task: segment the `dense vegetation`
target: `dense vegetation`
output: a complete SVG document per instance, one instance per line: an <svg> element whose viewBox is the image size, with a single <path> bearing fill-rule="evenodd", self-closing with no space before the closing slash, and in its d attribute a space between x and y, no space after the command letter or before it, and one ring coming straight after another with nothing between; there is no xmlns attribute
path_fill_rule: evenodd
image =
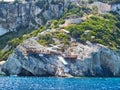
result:
<svg viewBox="0 0 120 90"><path fill-rule="evenodd" d="M60 32L60 30L56 31L51 33L49 33L42 35L44 34L41 34L38 36L39 38L38 42L43 45L49 46L49 44L59 44L57 43L61 44L69 44L70 38L69 36L65 34ZM54 39L55 39L55 40L54 41ZM57 42L57 41L58 41L59 42Z"/></svg>
<svg viewBox="0 0 120 90"><path fill-rule="evenodd" d="M94 43L98 43L108 46L113 49L117 49L120 48L120 38L119 40L120 34L120 17L119 15L115 15L109 14L107 15L93 16L89 18L89 19L82 23L78 25L72 25L66 28L66 29L70 31L71 35L72 36L78 40L79 41L86 41L88 40Z"/></svg>
<svg viewBox="0 0 120 90"><path fill-rule="evenodd" d="M52 41L52 36L50 34L46 34L44 35L39 35L39 40L38 41L41 45L45 45L43 46L48 45L54 43L53 39Z"/></svg>
<svg viewBox="0 0 120 90"><path fill-rule="evenodd" d="M76 4L70 3L68 7L69 8L66 8L64 13L62 17L64 20L67 16L71 15L75 15L74 14L81 17L83 16L83 14L87 13L85 14L89 14L91 10L89 8L82 6L81 7L74 5Z"/></svg>

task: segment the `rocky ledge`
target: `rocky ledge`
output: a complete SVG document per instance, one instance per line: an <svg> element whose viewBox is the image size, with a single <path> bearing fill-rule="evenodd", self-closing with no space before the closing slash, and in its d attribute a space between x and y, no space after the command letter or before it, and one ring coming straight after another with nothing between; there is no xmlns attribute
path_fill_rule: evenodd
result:
<svg viewBox="0 0 120 90"><path fill-rule="evenodd" d="M47 47L42 46L33 39L28 39L21 44L14 50L13 54L9 56L8 60L2 66L2 71L7 75L29 76L77 76L75 77L84 76L120 76L120 54L105 47L101 45L95 44L97 45L94 45L90 43L88 43L84 45L80 43L77 43L77 44L70 47L67 49L70 49L72 53L76 54L78 56L75 58L66 58L59 53L58 54L55 50L51 50ZM42 51L43 50L45 51ZM48 52L45 52L46 51Z"/></svg>

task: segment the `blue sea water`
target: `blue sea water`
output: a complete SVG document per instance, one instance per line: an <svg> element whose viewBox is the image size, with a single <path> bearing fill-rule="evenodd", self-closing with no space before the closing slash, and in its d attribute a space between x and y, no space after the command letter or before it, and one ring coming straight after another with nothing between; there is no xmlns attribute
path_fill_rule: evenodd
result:
<svg viewBox="0 0 120 90"><path fill-rule="evenodd" d="M120 90L120 78L57 78L49 77L51 78L43 77L0 77L0 90Z"/></svg>

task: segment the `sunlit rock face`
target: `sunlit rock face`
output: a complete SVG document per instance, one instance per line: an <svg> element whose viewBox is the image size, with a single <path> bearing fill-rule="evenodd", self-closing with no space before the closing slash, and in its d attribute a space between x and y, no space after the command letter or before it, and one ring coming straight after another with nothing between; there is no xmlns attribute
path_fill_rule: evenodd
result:
<svg viewBox="0 0 120 90"><path fill-rule="evenodd" d="M51 20L51 19L60 17L62 14L64 10L64 2L59 2L59 1L56 3L52 3L51 1L43 0L39 1L37 0L35 1L30 1L23 3L0 3L0 25L4 27L9 29L10 30L15 30L21 28L29 27L30 28L36 28L41 25L45 23L47 20Z"/></svg>
<svg viewBox="0 0 120 90"><path fill-rule="evenodd" d="M5 75L5 73L1 71L1 66L6 62L4 61L0 61L0 75Z"/></svg>
<svg viewBox="0 0 120 90"><path fill-rule="evenodd" d="M3 28L0 26L0 36L8 32L8 30Z"/></svg>
<svg viewBox="0 0 120 90"><path fill-rule="evenodd" d="M115 3L117 4L112 4L111 8L112 10L113 11L118 13L119 15L120 13L120 3Z"/></svg>
<svg viewBox="0 0 120 90"><path fill-rule="evenodd" d="M98 13L109 13L111 10L111 5L107 3L99 2L93 2L92 4L88 4L88 7L92 8L91 9L96 6L98 9Z"/></svg>
<svg viewBox="0 0 120 90"><path fill-rule="evenodd" d="M72 53L78 54L78 55L77 59L64 59L62 55L41 55L35 52L34 54L33 52L28 54L27 51L30 49L28 48L33 48L37 50L41 49L45 50L47 48L39 44L33 39L28 39L18 46L14 51L12 55L11 54L5 64L2 65L2 70L6 75L10 75L29 76L29 75L36 76L78 76L76 77L83 76L120 76L120 54L109 49L103 46L99 45L88 44L84 45L85 44L78 43L77 46L70 47L72 50L73 48Z"/></svg>
<svg viewBox="0 0 120 90"><path fill-rule="evenodd" d="M98 9L98 13L102 13L106 14L110 12L111 11L115 12L116 13L120 14L120 3L108 4L110 3L97 2L96 1L90 4L88 4L88 7L92 9L92 8L96 6Z"/></svg>
<svg viewBox="0 0 120 90"><path fill-rule="evenodd" d="M37 50L42 49L46 50L44 49L46 48L38 44L35 40L31 39L29 39L27 40L20 45L15 49L14 54L11 55L8 59L7 63L5 63L2 67L2 72L3 70L6 74L7 75L18 75L23 76L21 75L26 76L24 75L30 76L28 75L37 76L54 76L58 75L56 74L57 70L61 67L62 69L64 66L62 62L60 62L56 56L47 55L43 56L40 55L35 53L31 53L27 54L26 52L28 49L29 48L36 48Z"/></svg>
<svg viewBox="0 0 120 90"><path fill-rule="evenodd" d="M79 5L77 0L55 0L55 2L54 2L51 0L33 0L29 1L29 0L24 1L22 0L21 3L16 3L10 2L4 3L0 3L0 25L5 28L7 28L12 31L13 30L17 30L21 28L29 28L31 29L36 28L43 24L49 20L53 19L58 18L62 15L65 9L70 4L68 3L73 2L77 5ZM91 7L94 5L98 6L99 13L100 12L107 13L111 10L115 12L120 13L119 9L120 7L120 5L118 4L108 5L110 4L99 2L95 2L91 5L87 5Z"/></svg>

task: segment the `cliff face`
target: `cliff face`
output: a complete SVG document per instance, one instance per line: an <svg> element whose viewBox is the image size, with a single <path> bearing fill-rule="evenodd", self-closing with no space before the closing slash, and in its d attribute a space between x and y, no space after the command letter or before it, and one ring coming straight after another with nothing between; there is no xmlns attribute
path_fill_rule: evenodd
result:
<svg viewBox="0 0 120 90"><path fill-rule="evenodd" d="M92 8L96 6L98 9L98 13L109 13L111 11L115 12L119 14L120 14L120 3L116 3L112 4L106 3L96 1L90 4L88 4L88 7L92 9L94 9Z"/></svg>
<svg viewBox="0 0 120 90"><path fill-rule="evenodd" d="M73 2L73 1L66 0L63 0L59 1L59 0L54 2L51 0L47 1L49 0L42 0L40 1L36 0L34 1L30 1L23 3L0 3L0 24L1 26L10 30L16 30L16 29L24 27L24 28L27 27L32 28L30 27L36 28L44 23L48 20L49 20L60 17L63 13L64 12L64 8L67 7L67 6L69 2ZM104 11L110 11L110 6L111 8L111 10L116 12L119 13L120 13L120 10L119 12L120 5L118 4L109 5L103 3L103 4L99 2L96 3L92 3L94 4L100 7L97 7L101 10L102 9ZM101 7L102 4L103 6L107 5L105 8ZM98 5L96 4L99 4L100 4L100 6ZM76 2L78 1L74 1L75 2Z"/></svg>
<svg viewBox="0 0 120 90"><path fill-rule="evenodd" d="M55 18L57 18L61 16L64 10L64 4L62 2L52 3L51 0L49 2L44 0L40 0L42 1L37 1L29 2L31 1L24 3L0 3L0 25L5 28L8 28L10 30L15 30L22 27L28 27L32 28L30 27L36 28L44 23L48 20Z"/></svg>
<svg viewBox="0 0 120 90"><path fill-rule="evenodd" d="M14 53L10 56L9 57L7 61L2 67L2 71L6 73L6 75L24 75L43 76L66 76L70 75L75 76L120 76L120 54L109 49L103 46L99 45L88 44L86 45L80 44L80 43L76 46L70 47L74 49L72 51L78 55L77 59L64 59L63 56L57 55L43 55L35 53L29 53L28 55L27 51L30 47L31 48L38 50L41 49L45 50L47 48L40 45L33 39L28 39L21 44L15 49Z"/></svg>
<svg viewBox="0 0 120 90"><path fill-rule="evenodd" d="M68 2L73 2L77 4L77 1L73 0L74 1L70 0L60 0L62 1L57 0L53 2L52 0L42 0L40 1L36 0L34 1L30 1L23 3L0 3L0 24L1 26L10 30L15 30L23 27L36 28L44 23L48 20L49 20L60 17L63 13L65 8L70 3ZM98 4L100 4L100 6L98 5L96 6L99 6L100 10L106 11L110 11L110 7L112 7L111 10L120 14L119 7L120 9L119 4L110 5L112 6L103 3L103 4L98 2ZM103 10L107 8L109 10ZM101 6L102 4L102 8ZM105 6L106 5L108 6ZM103 8L104 7L106 8Z"/></svg>
<svg viewBox="0 0 120 90"><path fill-rule="evenodd" d="M118 12L116 13L120 14L120 3L116 3L118 4L112 4L111 7L113 12Z"/></svg>

